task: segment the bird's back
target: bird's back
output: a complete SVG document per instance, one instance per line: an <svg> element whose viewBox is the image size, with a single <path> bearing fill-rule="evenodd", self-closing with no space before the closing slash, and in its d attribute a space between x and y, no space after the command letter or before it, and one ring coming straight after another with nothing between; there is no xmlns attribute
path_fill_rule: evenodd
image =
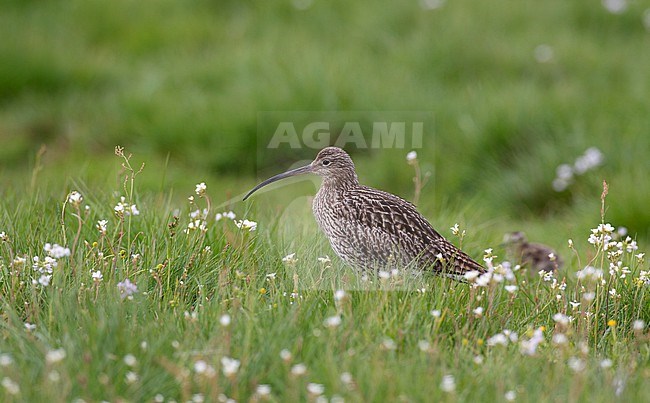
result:
<svg viewBox="0 0 650 403"><path fill-rule="evenodd" d="M403 266L413 265L419 269L430 270L451 275L461 275L471 270L486 271L483 267L440 235L410 202L392 194L365 186L340 187L323 185L314 199L313 211L320 227L329 239L334 250L342 258L352 264L366 269L384 267L393 263Z"/></svg>

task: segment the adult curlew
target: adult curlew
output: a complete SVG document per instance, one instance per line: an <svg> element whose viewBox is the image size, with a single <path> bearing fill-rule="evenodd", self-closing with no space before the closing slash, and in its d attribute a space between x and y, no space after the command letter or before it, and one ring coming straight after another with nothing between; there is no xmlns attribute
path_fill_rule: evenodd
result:
<svg viewBox="0 0 650 403"><path fill-rule="evenodd" d="M362 185L358 181L353 161L345 151L336 147L328 147L321 150L309 165L278 174L260 183L245 196L244 200L260 188L282 179L302 174L313 173L322 177L322 184L313 201L312 210L320 228L328 238L335 253L349 264L363 270L376 270L394 266L422 271L428 270L460 280L469 271L485 272L484 268L438 233L410 202L392 194Z"/></svg>

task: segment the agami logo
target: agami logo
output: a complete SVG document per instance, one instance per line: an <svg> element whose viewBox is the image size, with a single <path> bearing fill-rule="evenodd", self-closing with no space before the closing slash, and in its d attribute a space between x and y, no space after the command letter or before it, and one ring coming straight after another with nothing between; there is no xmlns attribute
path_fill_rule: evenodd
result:
<svg viewBox="0 0 650 403"><path fill-rule="evenodd" d="M423 138L430 133L433 127L431 113L395 112L374 112L372 117L359 112L324 112L320 113L296 112L286 112L283 117L280 112L273 112L261 117L264 124L260 126L260 135L271 136L266 145L267 149L286 148L297 149L301 148L320 149L333 145L342 148L371 149L389 148L408 149L417 149L422 148Z"/></svg>

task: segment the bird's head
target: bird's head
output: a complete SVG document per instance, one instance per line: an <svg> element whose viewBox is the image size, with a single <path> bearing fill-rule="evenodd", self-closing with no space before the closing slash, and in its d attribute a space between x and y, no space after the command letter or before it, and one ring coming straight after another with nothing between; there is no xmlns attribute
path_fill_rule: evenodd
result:
<svg viewBox="0 0 650 403"><path fill-rule="evenodd" d="M337 178L346 179L352 176L356 179L356 176L354 164L351 158L343 149L336 147L328 147L321 150L310 165L312 172L324 178Z"/></svg>
<svg viewBox="0 0 650 403"><path fill-rule="evenodd" d="M508 246L521 245L527 242L527 239L525 233L520 231L516 231L518 232L512 232L505 234L503 242L503 245Z"/></svg>
<svg viewBox="0 0 650 403"><path fill-rule="evenodd" d="M313 161L308 165L281 173L262 182L252 189L244 198L245 200L253 193L259 189L271 183L294 176L303 174L312 173L321 176L325 183L358 183L353 161L350 157L343 149L336 147L328 147L321 150Z"/></svg>

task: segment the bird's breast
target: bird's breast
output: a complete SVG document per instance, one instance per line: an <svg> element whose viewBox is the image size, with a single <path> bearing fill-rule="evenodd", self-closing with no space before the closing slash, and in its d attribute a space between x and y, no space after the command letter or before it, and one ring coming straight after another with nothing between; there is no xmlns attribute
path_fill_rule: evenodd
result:
<svg viewBox="0 0 650 403"><path fill-rule="evenodd" d="M341 208L341 196L333 192L325 191L321 188L315 196L312 206L312 210L315 218L320 228L326 235L329 238L340 236L344 236L341 223L340 222L340 211L336 210Z"/></svg>

